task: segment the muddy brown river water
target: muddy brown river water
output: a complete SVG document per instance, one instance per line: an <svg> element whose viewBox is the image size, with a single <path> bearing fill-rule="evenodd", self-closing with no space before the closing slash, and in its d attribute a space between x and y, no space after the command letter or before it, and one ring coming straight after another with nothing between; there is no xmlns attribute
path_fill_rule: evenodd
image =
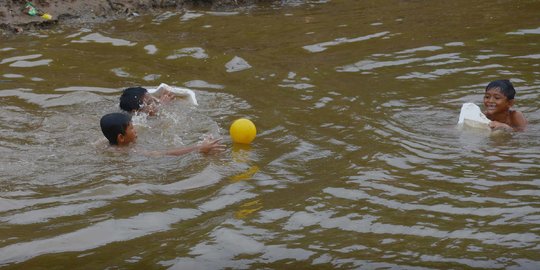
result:
<svg viewBox="0 0 540 270"><path fill-rule="evenodd" d="M0 268L12 269L540 269L540 1L364 1L338 0L334 1L283 1L281 5L254 6L227 13L198 10L138 17L88 27L66 26L1 39L0 53ZM194 106L180 100L162 108L157 118L135 117L138 136L137 148L162 149L191 144L208 135L221 136L227 148L224 153L208 156L198 154L157 158L106 151L98 121L104 113L118 111L118 98L122 88L138 85L154 87L162 83L194 89L199 105ZM509 78L517 89L515 108L523 112L530 123L526 132L493 134L456 127L461 105L467 101L482 105L483 90L490 80ZM234 118L249 117L258 127L257 139L249 146L235 145L228 138L228 129Z"/></svg>

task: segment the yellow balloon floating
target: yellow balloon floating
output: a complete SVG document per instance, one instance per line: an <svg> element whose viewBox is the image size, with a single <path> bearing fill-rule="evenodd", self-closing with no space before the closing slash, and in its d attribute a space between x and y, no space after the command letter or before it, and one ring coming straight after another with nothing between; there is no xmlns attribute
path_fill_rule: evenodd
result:
<svg viewBox="0 0 540 270"><path fill-rule="evenodd" d="M237 143L246 144L250 144L254 139L256 135L256 128L253 122L245 118L241 118L236 120L231 124L230 129L230 135L233 142Z"/></svg>

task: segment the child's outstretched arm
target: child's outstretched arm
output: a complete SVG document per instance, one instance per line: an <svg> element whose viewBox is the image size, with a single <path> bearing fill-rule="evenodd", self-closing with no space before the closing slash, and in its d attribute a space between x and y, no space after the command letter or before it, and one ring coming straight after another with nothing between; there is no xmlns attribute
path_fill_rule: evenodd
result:
<svg viewBox="0 0 540 270"><path fill-rule="evenodd" d="M199 144L194 145L180 148L176 148L162 151L149 151L144 153L145 155L152 156L162 156L166 155L171 156L178 156L186 154L197 151L201 153L207 154L213 152L220 152L224 150L225 146L220 143L220 139L205 139Z"/></svg>
<svg viewBox="0 0 540 270"><path fill-rule="evenodd" d="M167 104L171 102L171 101L175 99L175 94L167 90L164 90L159 96L159 102L163 104Z"/></svg>

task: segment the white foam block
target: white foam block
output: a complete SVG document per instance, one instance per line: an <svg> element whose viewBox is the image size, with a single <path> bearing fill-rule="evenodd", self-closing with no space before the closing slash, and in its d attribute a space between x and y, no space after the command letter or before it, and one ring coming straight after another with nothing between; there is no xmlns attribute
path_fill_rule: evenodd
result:
<svg viewBox="0 0 540 270"><path fill-rule="evenodd" d="M198 105L198 103L195 94L191 89L180 87L173 87L168 85L164 83L161 83L157 88L153 88L147 89L149 93L154 95L154 94L158 95L162 93L164 91L168 91L178 96L187 97L189 100L193 105Z"/></svg>
<svg viewBox="0 0 540 270"><path fill-rule="evenodd" d="M462 105L462 106L458 122L458 124L465 125L477 128L490 129L488 125L491 121L483 114L478 106L473 103L466 103Z"/></svg>

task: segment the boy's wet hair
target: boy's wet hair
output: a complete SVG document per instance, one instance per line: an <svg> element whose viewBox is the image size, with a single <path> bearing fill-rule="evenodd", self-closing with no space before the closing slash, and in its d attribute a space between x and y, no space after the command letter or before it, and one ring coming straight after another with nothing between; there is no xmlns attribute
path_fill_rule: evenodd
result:
<svg viewBox="0 0 540 270"><path fill-rule="evenodd" d="M140 109L143 105L143 100L144 96L148 93L147 89L146 89L142 87L131 87L123 90L123 92L120 98L120 108L125 111L130 112L136 111Z"/></svg>
<svg viewBox="0 0 540 270"><path fill-rule="evenodd" d="M509 80L505 79L503 80L499 80L493 81L488 84L486 88L486 92L487 91L491 89L499 89L499 90L503 95L507 97L508 100L513 100L515 96L516 92L512 84Z"/></svg>
<svg viewBox="0 0 540 270"><path fill-rule="evenodd" d="M117 145L118 143L117 139L119 134L125 135L126 130L129 125L131 121L131 115L123 113L110 113L105 115L101 118L100 123L101 129L104 135L108 140L111 145Z"/></svg>

